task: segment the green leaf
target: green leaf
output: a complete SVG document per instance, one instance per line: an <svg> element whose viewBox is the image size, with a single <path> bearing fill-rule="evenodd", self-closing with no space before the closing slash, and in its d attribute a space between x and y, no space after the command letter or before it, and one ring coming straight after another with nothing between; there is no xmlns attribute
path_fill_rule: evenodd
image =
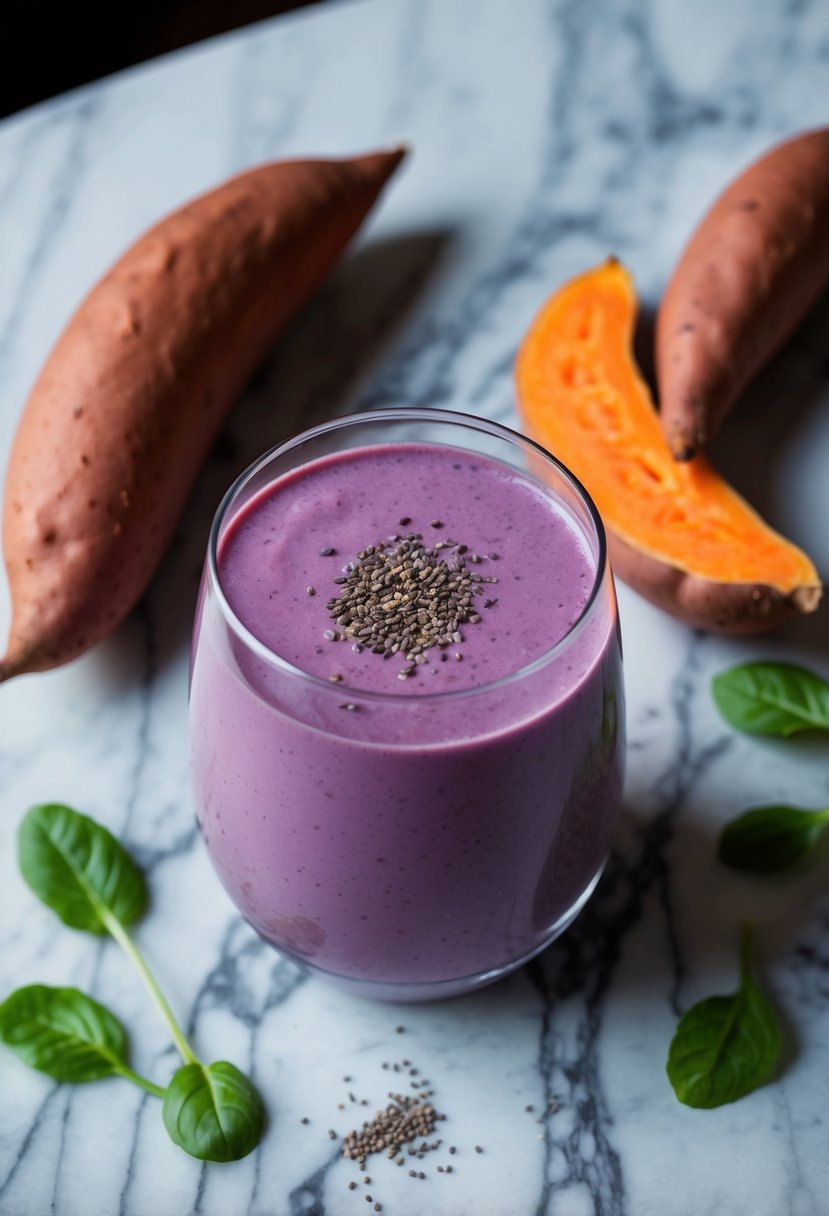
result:
<svg viewBox="0 0 829 1216"><path fill-rule="evenodd" d="M19 832L19 863L24 879L36 895L70 927L98 934L107 932L101 913L107 911L123 925L133 921L143 912L146 902L146 888L142 874L128 853L109 831L89 817L60 804L42 804L31 808L24 817Z"/></svg>
<svg viewBox="0 0 829 1216"><path fill-rule="evenodd" d="M88 1082L120 1072L127 1055L127 1034L118 1019L102 1005L75 988L56 988L36 984L16 990L0 1006L0 1039L28 1065L62 1082Z"/></svg>
<svg viewBox="0 0 829 1216"><path fill-rule="evenodd" d="M811 811L784 805L758 807L747 811L727 824L720 835L718 854L723 863L733 868L759 873L772 873L785 869L813 850L821 833L829 820L829 810Z"/></svg>
<svg viewBox="0 0 829 1216"><path fill-rule="evenodd" d="M172 1141L197 1159L221 1162L236 1160L249 1154L259 1142L264 1124L264 1108L260 1095L249 1079L230 1063L222 1061L206 1065L196 1063L188 1064L179 1069L168 1086L163 1099L163 1115L165 1126Z"/></svg>
<svg viewBox="0 0 829 1216"><path fill-rule="evenodd" d="M732 726L750 733L786 736L805 730L829 730L829 682L805 668L786 663L754 662L736 666L716 676L712 683L713 697L721 713Z"/></svg>
<svg viewBox="0 0 829 1216"><path fill-rule="evenodd" d="M694 1108L713 1108L739 1099L767 1081L776 1067L781 1047L780 1027L773 1007L748 973L748 930L744 930L743 965L740 986L735 994L708 998L690 1008L680 1021L670 1046L667 1064L668 1077L679 1101Z"/></svg>

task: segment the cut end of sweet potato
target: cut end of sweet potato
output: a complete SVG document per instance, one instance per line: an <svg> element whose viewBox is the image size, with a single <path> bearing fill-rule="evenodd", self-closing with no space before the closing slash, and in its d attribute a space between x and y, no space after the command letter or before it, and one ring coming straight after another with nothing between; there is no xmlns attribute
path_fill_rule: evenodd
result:
<svg viewBox="0 0 829 1216"><path fill-rule="evenodd" d="M791 597L795 609L801 613L808 614L815 612L818 608L822 599L823 589L821 585L803 586L796 588Z"/></svg>
<svg viewBox="0 0 829 1216"><path fill-rule="evenodd" d="M818 573L807 555L772 529L699 455L689 463L678 463L662 433L653 402L631 354L636 301L631 275L615 258L566 284L547 301L531 326L519 353L516 369L519 408L528 432L574 472L594 499L611 537L611 552L618 575L654 603L695 626L722 632L757 632L774 627L791 611L813 612L823 593Z"/></svg>

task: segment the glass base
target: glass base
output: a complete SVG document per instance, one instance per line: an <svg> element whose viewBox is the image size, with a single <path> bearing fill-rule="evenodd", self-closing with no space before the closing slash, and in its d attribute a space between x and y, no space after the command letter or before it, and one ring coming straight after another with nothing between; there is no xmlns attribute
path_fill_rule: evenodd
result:
<svg viewBox="0 0 829 1216"><path fill-rule="evenodd" d="M582 895L549 929L543 941L518 959L496 968L469 976L435 981L403 982L385 982L348 977L325 969L276 945L269 939L260 934L271 947L309 973L351 994L389 1003L417 1003L445 999L469 994L498 981L521 967L545 949L569 927L586 904L596 887L606 865L606 858L598 868Z"/></svg>

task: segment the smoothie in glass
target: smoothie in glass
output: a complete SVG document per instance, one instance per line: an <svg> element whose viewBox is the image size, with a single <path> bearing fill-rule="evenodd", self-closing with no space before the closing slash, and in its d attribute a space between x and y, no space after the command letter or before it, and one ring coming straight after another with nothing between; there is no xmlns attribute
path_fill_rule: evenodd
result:
<svg viewBox="0 0 829 1216"><path fill-rule="evenodd" d="M199 823L214 866L231 897L255 929L279 949L374 995L414 999L461 992L499 977L541 949L573 919L599 877L622 792L623 702L615 599L599 520L579 485L535 446L495 425L436 411L399 411L353 418L310 433L263 459L230 491L214 526L194 639L191 703L192 766Z"/></svg>

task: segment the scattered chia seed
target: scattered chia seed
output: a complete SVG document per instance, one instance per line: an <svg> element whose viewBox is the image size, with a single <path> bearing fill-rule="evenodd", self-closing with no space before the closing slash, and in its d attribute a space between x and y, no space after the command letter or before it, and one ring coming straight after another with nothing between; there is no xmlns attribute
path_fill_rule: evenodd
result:
<svg viewBox="0 0 829 1216"><path fill-rule="evenodd" d="M306 587L306 594L311 597L316 596L316 591L314 587L310 585Z"/></svg>
<svg viewBox="0 0 829 1216"><path fill-rule="evenodd" d="M409 1159L408 1177L424 1182L429 1176L427 1171L416 1165L430 1153L443 1149L451 1157L457 1153L456 1145L445 1147L442 1139L434 1136L436 1124L447 1118L434 1107L428 1079L411 1080L411 1085L423 1087L417 1093L405 1094L388 1091L386 1105L375 1111L374 1117L349 1131L340 1140L342 1156L358 1165L363 1186L378 1185L378 1179L365 1172L367 1159L371 1156L383 1154L399 1169L406 1164L406 1155ZM407 1058L396 1062L382 1061L383 1070L408 1074L409 1078L419 1077L421 1070ZM364 1193L363 1197L376 1213L383 1210L383 1205L371 1194ZM452 1164L436 1164L436 1172L443 1175L452 1175ZM368 1105L367 1099L357 1098L350 1091L348 1097L362 1105ZM350 1191L357 1190L358 1182L352 1180L347 1184ZM400 1025L394 1028L396 1033L405 1033L407 1027ZM346 1085L353 1080L347 1073L341 1079ZM332 1140L339 1138L331 1128L327 1133ZM479 1145L474 1145L474 1151L479 1154L485 1150Z"/></svg>
<svg viewBox="0 0 829 1216"><path fill-rule="evenodd" d="M430 526L435 529L439 529L443 526L442 521L436 519L432 519Z"/></svg>
<svg viewBox="0 0 829 1216"><path fill-rule="evenodd" d="M403 527L408 526L411 522L411 517L407 516L404 516L399 519L399 525Z"/></svg>
<svg viewBox="0 0 829 1216"><path fill-rule="evenodd" d="M325 546L319 550L320 556L326 557L334 555L336 551L333 547L329 546Z"/></svg>
<svg viewBox="0 0 829 1216"><path fill-rule="evenodd" d="M332 1140L336 1139L337 1137L336 1131L332 1129L328 1129L328 1137Z"/></svg>
<svg viewBox="0 0 829 1216"><path fill-rule="evenodd" d="M308 1125L310 1121L308 1117L303 1117L300 1119L300 1123L304 1125Z"/></svg>
<svg viewBox="0 0 829 1216"><path fill-rule="evenodd" d="M356 712L358 708L356 704L352 703L343 703L338 707L343 710L352 712Z"/></svg>
<svg viewBox="0 0 829 1216"><path fill-rule="evenodd" d="M398 1027L397 1025L395 1032L399 1034L404 1033L405 1031L405 1027L401 1025L399 1025Z"/></svg>
<svg viewBox="0 0 829 1216"><path fill-rule="evenodd" d="M332 673L328 678L330 682L336 683L341 682L343 678L341 673Z"/></svg>

